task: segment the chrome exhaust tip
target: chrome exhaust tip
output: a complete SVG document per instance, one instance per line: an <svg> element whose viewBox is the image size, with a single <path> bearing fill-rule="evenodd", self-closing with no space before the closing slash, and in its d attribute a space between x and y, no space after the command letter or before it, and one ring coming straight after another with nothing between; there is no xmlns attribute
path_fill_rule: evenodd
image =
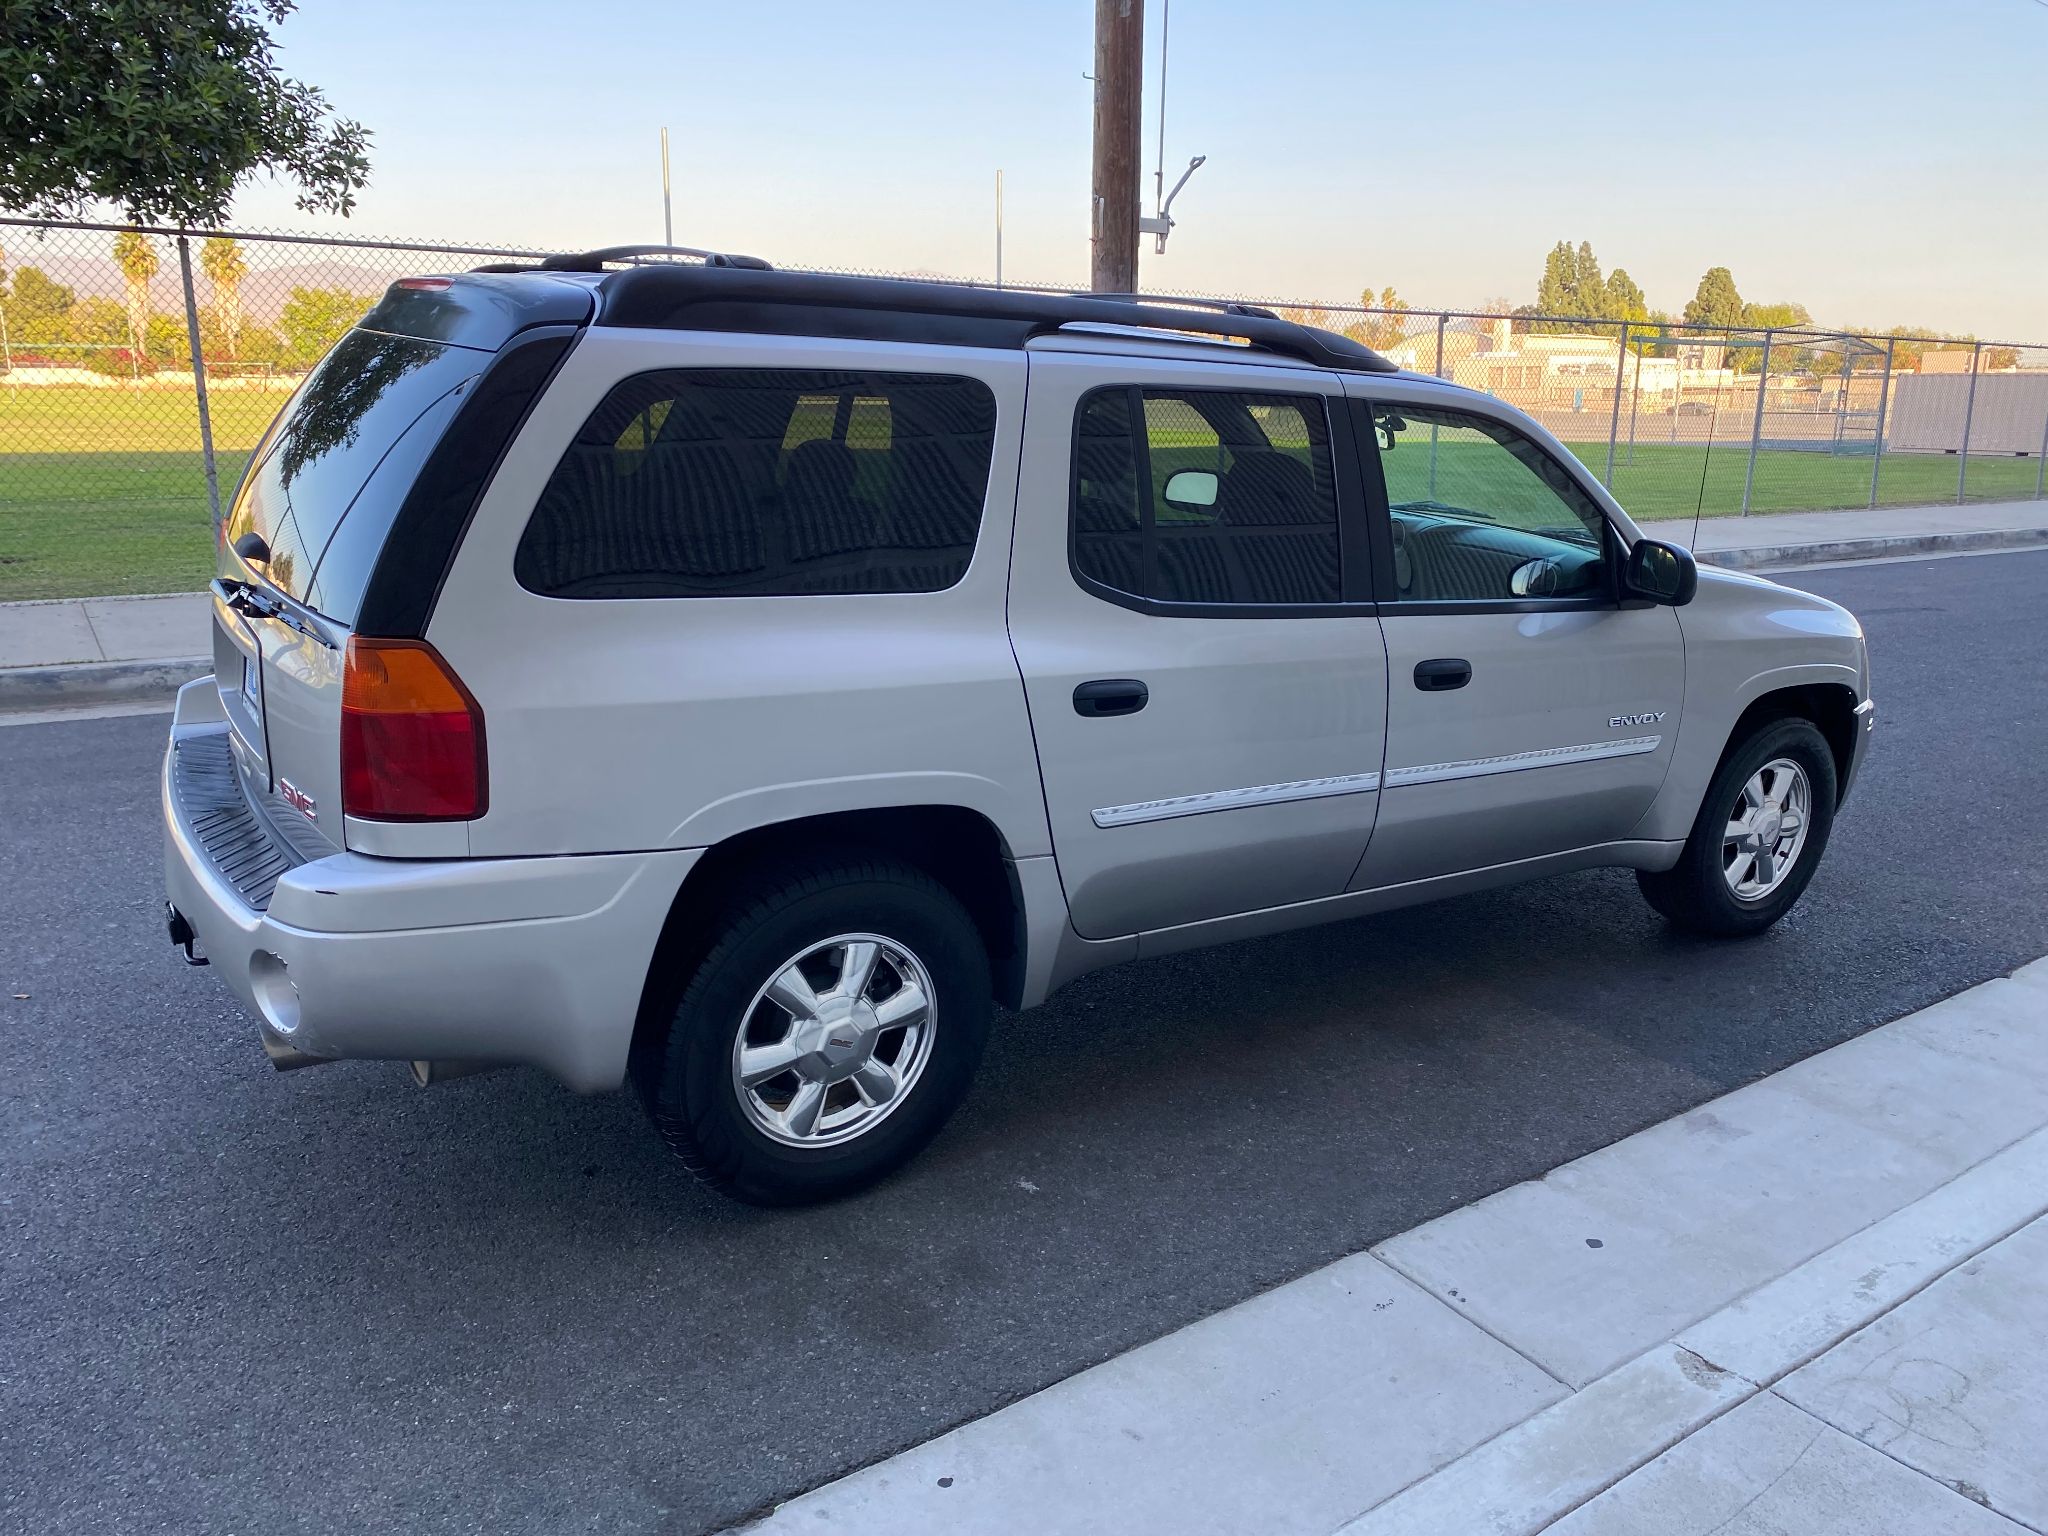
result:
<svg viewBox="0 0 2048 1536"><path fill-rule="evenodd" d="M292 1071L333 1062L337 1059L310 1054L300 1050L287 1039L266 1025L259 1027L259 1033L265 1053L273 1067L280 1072Z"/></svg>
<svg viewBox="0 0 2048 1536"><path fill-rule="evenodd" d="M416 1084L422 1088L454 1079L482 1074L504 1069L514 1064L507 1062L466 1059L413 1059L410 1063L411 1072Z"/></svg>

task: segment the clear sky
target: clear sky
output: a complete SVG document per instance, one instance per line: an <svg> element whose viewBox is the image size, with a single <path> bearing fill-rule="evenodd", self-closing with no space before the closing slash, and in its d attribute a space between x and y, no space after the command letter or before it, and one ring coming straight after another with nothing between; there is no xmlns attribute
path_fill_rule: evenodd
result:
<svg viewBox="0 0 2048 1536"><path fill-rule="evenodd" d="M1909 324L2048 342L2048 4L2040 0L1301 0L1172 0L1167 137L1169 181L1195 152L1210 156L1181 197L1169 253L1142 258L1146 287L1341 300L1389 283L1416 306L1531 301L1544 254L1557 239L1590 240L1604 267L1626 266L1657 308L1678 311L1709 264L1730 265L1746 299L1803 301L1822 322L1869 327ZM1006 277L1085 281L1093 0L577 0L305 0L282 32L284 64L374 130L373 181L350 225L366 234L581 246L661 238L658 127L672 128L677 242L756 253L781 263L992 276L995 170L1006 171ZM259 186L236 205L248 224L306 228L284 190ZM1160 0L1147 0L1146 183L1155 156Z"/></svg>

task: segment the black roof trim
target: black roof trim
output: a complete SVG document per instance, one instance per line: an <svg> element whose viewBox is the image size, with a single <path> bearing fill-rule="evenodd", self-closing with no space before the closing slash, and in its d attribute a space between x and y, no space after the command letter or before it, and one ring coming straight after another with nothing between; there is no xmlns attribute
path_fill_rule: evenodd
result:
<svg viewBox="0 0 2048 1536"><path fill-rule="evenodd" d="M1245 339L1266 351L1328 368L1397 373L1396 365L1351 338L1278 318L1255 307L1138 296L1046 293L955 284L704 265L637 265L605 276L599 283L599 326L828 336L849 339L906 341L1012 349L1071 324L1121 325Z"/></svg>

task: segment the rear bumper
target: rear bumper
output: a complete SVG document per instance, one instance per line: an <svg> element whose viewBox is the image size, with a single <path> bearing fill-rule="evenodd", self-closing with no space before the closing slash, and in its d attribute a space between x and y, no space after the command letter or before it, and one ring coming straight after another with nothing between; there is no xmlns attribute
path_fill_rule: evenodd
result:
<svg viewBox="0 0 2048 1536"><path fill-rule="evenodd" d="M341 853L305 861L272 839L270 867L245 827L225 854L217 825L195 803L189 776L228 729L210 678L181 690L162 771L167 895L219 975L289 1049L311 1058L437 1059L535 1064L583 1092L614 1088L622 1081L648 964L677 890L700 850L521 859L410 861Z"/></svg>

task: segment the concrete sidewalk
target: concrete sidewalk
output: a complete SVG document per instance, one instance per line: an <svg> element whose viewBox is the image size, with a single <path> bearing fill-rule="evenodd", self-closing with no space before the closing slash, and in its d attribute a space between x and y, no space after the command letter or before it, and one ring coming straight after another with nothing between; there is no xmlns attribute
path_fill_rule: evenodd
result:
<svg viewBox="0 0 2048 1536"><path fill-rule="evenodd" d="M1804 1536L2048 1533L2048 959L1808 1059L1705 1106L1267 1293L781 1507L752 1529L765 1533L1289 1533L1330 1536L1799 1532Z"/></svg>
<svg viewBox="0 0 2048 1536"><path fill-rule="evenodd" d="M0 710L94 703L168 693L211 667L205 593L0 603ZM1652 536L1691 544L1704 560L1744 569L1775 568L1849 559L2048 544L2048 501L2010 502L1703 519L1696 532L1690 519L1644 524Z"/></svg>
<svg viewBox="0 0 2048 1536"><path fill-rule="evenodd" d="M1704 560L1738 569L1755 569L1867 558L2015 547L2048 542L2048 500L2027 500L2010 502L1868 509L1705 518L1668 520L1642 523L1649 536L1688 545Z"/></svg>

